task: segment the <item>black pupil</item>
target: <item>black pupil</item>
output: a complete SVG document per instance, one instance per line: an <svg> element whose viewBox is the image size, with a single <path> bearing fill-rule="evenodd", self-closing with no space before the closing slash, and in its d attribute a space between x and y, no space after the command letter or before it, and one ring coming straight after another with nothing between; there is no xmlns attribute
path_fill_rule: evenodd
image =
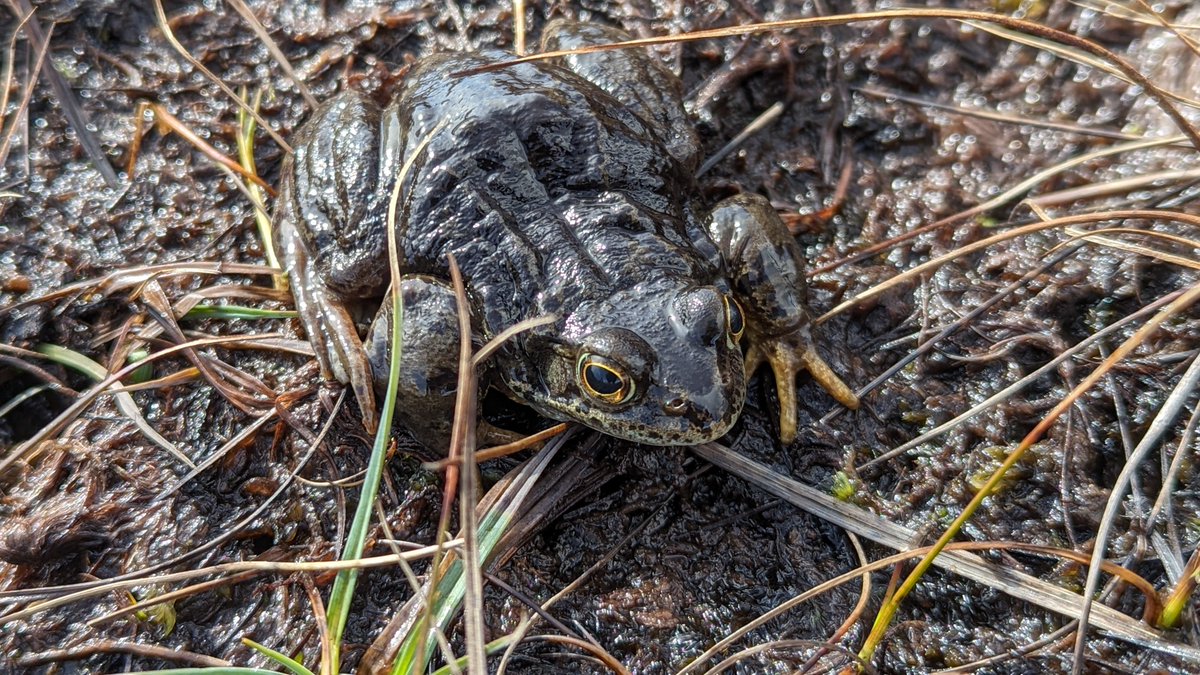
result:
<svg viewBox="0 0 1200 675"><path fill-rule="evenodd" d="M728 303L729 315L729 324L731 332L736 335L741 333L744 328L744 321L740 309L735 301L729 299Z"/></svg>
<svg viewBox="0 0 1200 675"><path fill-rule="evenodd" d="M620 391L622 387L621 379L611 370L595 365L590 365L585 370L585 375L588 385L597 393L603 395L611 395Z"/></svg>

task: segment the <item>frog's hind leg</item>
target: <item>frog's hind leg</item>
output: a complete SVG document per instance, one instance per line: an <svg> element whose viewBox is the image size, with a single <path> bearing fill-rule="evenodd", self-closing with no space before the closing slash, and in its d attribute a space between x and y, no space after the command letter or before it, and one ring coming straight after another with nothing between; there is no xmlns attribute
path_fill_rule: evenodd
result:
<svg viewBox="0 0 1200 675"><path fill-rule="evenodd" d="M358 400L367 428L374 431L377 419L372 391L370 369L351 310L359 300L381 296L387 283L386 205L390 182L380 177L392 175L395 159L388 151L388 134L381 127L379 107L361 95L348 90L322 105L294 136L294 151L282 167L279 199L274 217L275 243L291 276L291 284L298 311L325 377L350 384Z"/></svg>
<svg viewBox="0 0 1200 675"><path fill-rule="evenodd" d="M398 419L418 441L432 450L444 453L449 444L453 422L457 389L460 340L456 298L453 289L445 282L426 276L410 275L402 278L399 287L402 294L401 345L398 388L395 410ZM390 366L393 311L391 297L385 300L372 326L365 347L374 375L376 393L382 399L386 391Z"/></svg>
<svg viewBox="0 0 1200 675"><path fill-rule="evenodd" d="M666 137L661 139L671 155L689 174L695 169L699 151L699 138L684 108L681 81L645 48L601 51L564 57L561 62L569 69L611 95L648 123L651 128L664 131ZM619 29L592 23L555 19L545 26L540 44L543 51L571 50L592 45L629 41L632 36Z"/></svg>
<svg viewBox="0 0 1200 675"><path fill-rule="evenodd" d="M749 377L765 360L774 371L781 408L780 437L785 444L794 440L797 426L795 376L804 369L840 403L852 409L860 405L857 396L827 365L813 345L807 311L802 257L793 239L767 200L758 195L742 194L718 203L707 224L709 234L722 254L736 298L745 310L745 329L750 341L745 370Z"/></svg>

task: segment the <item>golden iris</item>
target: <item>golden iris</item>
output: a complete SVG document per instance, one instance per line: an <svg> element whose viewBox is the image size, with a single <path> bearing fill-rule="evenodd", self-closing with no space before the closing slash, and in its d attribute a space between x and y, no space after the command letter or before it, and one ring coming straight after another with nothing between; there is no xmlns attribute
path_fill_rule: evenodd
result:
<svg viewBox="0 0 1200 675"><path fill-rule="evenodd" d="M632 396L634 388L632 382L617 366L606 359L590 354L584 354L579 358L578 376L588 394L604 402L611 404L623 403Z"/></svg>
<svg viewBox="0 0 1200 675"><path fill-rule="evenodd" d="M745 329L745 323L740 304L733 297L726 295L724 298L726 308L727 320L727 325L730 333L735 341L739 341L743 334Z"/></svg>

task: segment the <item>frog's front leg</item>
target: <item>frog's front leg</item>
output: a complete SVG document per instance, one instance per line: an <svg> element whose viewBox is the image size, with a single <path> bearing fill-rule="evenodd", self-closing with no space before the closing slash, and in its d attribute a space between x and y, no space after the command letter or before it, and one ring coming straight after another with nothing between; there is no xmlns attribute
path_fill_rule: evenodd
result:
<svg viewBox="0 0 1200 675"><path fill-rule="evenodd" d="M796 402L795 375L804 369L841 404L853 409L859 405L858 397L827 365L813 345L806 305L806 286L803 273L804 263L797 245L767 200L758 195L742 194L719 203L711 213L707 225L708 232L723 257L737 299L745 310L746 331L750 344L746 359L747 378L766 360L774 371L781 408L780 433L782 442L790 443L796 436Z"/></svg>
<svg viewBox="0 0 1200 675"><path fill-rule="evenodd" d="M355 92L344 92L319 108L294 137L294 153L284 162L274 224L276 246L289 275L297 309L325 377L351 384L369 430L374 430L377 419L369 367L351 310L354 301L381 296L387 284L386 209L391 182L381 177L392 175L397 159L392 134L381 133L380 110L375 104Z"/></svg>

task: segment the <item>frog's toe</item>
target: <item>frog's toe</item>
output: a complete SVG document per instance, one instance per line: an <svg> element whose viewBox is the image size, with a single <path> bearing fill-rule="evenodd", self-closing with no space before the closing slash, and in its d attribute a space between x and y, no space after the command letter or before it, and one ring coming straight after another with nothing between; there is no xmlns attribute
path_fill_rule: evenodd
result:
<svg viewBox="0 0 1200 675"><path fill-rule="evenodd" d="M353 320L343 306L327 305L322 312L324 320L322 327L326 358L332 367L336 379L350 386L358 403L362 414L364 426L369 433L374 433L378 426L378 415L374 392L371 366Z"/></svg>
<svg viewBox="0 0 1200 675"><path fill-rule="evenodd" d="M802 370L806 371L838 402L851 409L858 409L859 399L846 383L834 372L814 348L806 334L793 334L771 339L758 340L753 342L746 356L746 372L749 377L764 361L770 364L775 377L780 405L780 439L785 444L790 444L796 437L797 425L795 377Z"/></svg>

